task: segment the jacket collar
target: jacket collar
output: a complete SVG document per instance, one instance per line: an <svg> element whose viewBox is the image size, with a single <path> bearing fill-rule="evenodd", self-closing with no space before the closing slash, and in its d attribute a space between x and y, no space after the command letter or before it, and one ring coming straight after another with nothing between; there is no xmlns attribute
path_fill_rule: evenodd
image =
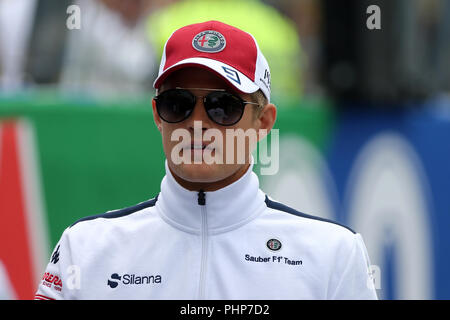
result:
<svg viewBox="0 0 450 320"><path fill-rule="evenodd" d="M254 218L264 210L265 206L265 195L259 188L259 181L257 175L252 171L253 167L253 157L251 163L246 173L240 179L229 185L216 191L209 192L205 192L205 205L200 205L198 200L199 192L195 191L190 191L181 186L174 178L168 167L167 160L165 164L166 174L161 183L161 189L156 206L161 216L165 221L174 226L185 231L193 233L199 233L203 230L207 230L210 234L225 232L236 228L246 223Z"/></svg>

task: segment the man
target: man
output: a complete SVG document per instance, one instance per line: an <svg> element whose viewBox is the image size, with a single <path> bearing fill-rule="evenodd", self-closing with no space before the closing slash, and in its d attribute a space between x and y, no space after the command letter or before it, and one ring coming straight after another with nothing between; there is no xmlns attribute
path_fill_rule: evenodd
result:
<svg viewBox="0 0 450 320"><path fill-rule="evenodd" d="M252 172L254 143L245 138L241 144L230 143L244 133L255 132L259 141L274 126L277 108L270 102L270 73L268 65L255 40L250 34L217 21L210 21L184 27L174 32L166 43L158 76L154 84L158 94L152 101L155 122L161 134L166 160L166 175L161 184L161 191L155 198L131 207L82 219L66 229L57 245L37 293L37 299L377 299L368 271L368 259L362 237L347 228L329 221L306 215L272 200L260 190L257 176Z"/></svg>

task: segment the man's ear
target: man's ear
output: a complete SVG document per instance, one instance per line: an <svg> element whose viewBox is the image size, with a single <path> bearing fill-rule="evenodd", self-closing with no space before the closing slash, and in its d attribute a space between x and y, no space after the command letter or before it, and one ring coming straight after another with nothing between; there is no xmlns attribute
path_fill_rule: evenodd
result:
<svg viewBox="0 0 450 320"><path fill-rule="evenodd" d="M263 110L261 110L259 115L256 121L257 121L258 125L258 141L262 140L264 137L268 135L270 131L273 127L276 120L277 110L276 106L273 104L269 103L263 107ZM260 130L264 130L266 132L261 132Z"/></svg>
<svg viewBox="0 0 450 320"><path fill-rule="evenodd" d="M161 119L158 114L156 107L156 102L153 98L152 101L152 105L153 115L154 121L159 131L161 132Z"/></svg>

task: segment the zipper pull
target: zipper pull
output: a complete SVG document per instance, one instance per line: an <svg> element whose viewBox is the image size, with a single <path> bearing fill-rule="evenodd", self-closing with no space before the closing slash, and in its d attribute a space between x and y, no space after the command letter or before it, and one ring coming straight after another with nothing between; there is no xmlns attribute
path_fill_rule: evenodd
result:
<svg viewBox="0 0 450 320"><path fill-rule="evenodd" d="M206 204L205 195L204 191L202 190L200 190L198 194L198 204L200 205L204 205Z"/></svg>

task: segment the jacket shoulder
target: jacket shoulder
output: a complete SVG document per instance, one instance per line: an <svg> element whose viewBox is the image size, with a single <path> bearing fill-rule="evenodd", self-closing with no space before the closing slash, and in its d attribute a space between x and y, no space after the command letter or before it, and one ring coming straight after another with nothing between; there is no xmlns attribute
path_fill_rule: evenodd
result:
<svg viewBox="0 0 450 320"><path fill-rule="evenodd" d="M151 199L132 206L116 210L108 211L105 213L89 216L80 219L76 221L71 225L70 224L69 229L81 222L94 220L100 218L107 219L111 219L123 217L139 211L147 208L152 207L156 204L158 198L158 194L157 196Z"/></svg>
<svg viewBox="0 0 450 320"><path fill-rule="evenodd" d="M265 200L267 207L276 210L284 212L300 217L313 220L320 221L326 223L330 223L344 228L348 230L353 234L357 234L356 232L349 227L345 225L339 223L335 221L319 217L307 214L306 214L279 202L275 201L271 199L266 195Z"/></svg>

